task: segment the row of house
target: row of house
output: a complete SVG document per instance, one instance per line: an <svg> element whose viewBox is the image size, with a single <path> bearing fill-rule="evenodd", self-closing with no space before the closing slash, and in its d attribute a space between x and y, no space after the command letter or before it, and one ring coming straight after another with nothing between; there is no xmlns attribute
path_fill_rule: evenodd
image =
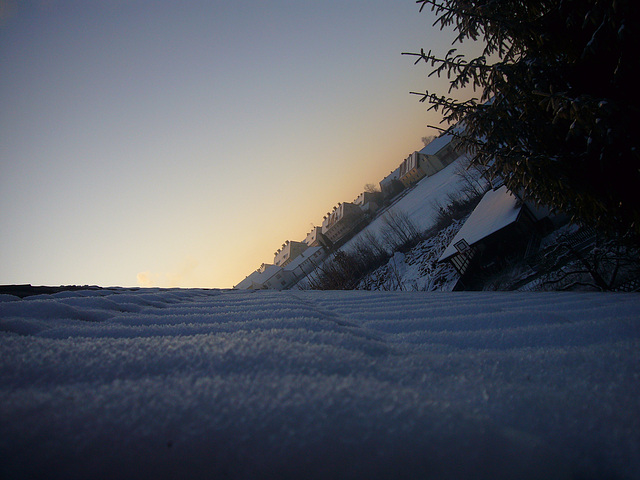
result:
<svg viewBox="0 0 640 480"><path fill-rule="evenodd" d="M398 168L380 182L380 192L364 191L352 202L339 203L323 219L321 230L325 247L334 247L355 231L366 219L371 217L387 202L401 191L428 176L434 175L460 157L461 153L457 148L459 142L453 134L443 134L431 142L422 149L411 154L400 164Z"/></svg>
<svg viewBox="0 0 640 480"><path fill-rule="evenodd" d="M325 249L320 246L307 248L293 259L288 262L284 266L272 264L263 264L256 270L234 287L234 289L265 289L282 290L290 287L313 271L314 271L326 255Z"/></svg>
<svg viewBox="0 0 640 480"><path fill-rule="evenodd" d="M398 194L399 192L417 182L423 178L434 175L460 157L461 152L457 149L459 142L455 136L451 134L444 134L435 139L419 151L416 151L411 154L393 171L380 182L380 187L385 198L390 198Z"/></svg>
<svg viewBox="0 0 640 480"><path fill-rule="evenodd" d="M425 177L435 174L458 158L460 154L456 149L457 143L453 135L444 134L434 140L422 149L411 154L388 176L380 181L380 192L368 191L363 192L352 202L340 202L323 217L322 226L314 226L303 241L286 241L274 254L273 264L263 264L233 288L240 289L275 289L280 290L288 288L312 271L322 261L329 251L337 247L357 231L387 202L403 190Z"/></svg>

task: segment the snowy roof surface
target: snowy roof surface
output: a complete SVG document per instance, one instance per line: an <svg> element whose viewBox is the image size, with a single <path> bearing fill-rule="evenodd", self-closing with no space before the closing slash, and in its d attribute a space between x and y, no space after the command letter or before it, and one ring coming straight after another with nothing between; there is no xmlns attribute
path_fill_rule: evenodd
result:
<svg viewBox="0 0 640 480"><path fill-rule="evenodd" d="M427 145L418 152L420 153L430 155L434 155L452 141L454 137L450 134L443 134L433 140Z"/></svg>
<svg viewBox="0 0 640 480"><path fill-rule="evenodd" d="M442 261L452 256L458 252L454 245L463 238L470 246L516 221L520 212L522 207L517 198L502 185L499 189L488 191L443 253L439 260Z"/></svg>
<svg viewBox="0 0 640 480"><path fill-rule="evenodd" d="M640 298L638 294L358 292L169 290L143 289L65 292L24 298L0 295L0 477L5 478L331 478L546 479L569 478L640 478Z"/></svg>

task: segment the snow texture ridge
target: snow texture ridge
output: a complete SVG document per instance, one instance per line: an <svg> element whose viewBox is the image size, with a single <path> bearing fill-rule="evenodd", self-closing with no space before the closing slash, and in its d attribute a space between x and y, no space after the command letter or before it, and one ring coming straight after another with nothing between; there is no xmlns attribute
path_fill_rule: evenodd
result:
<svg viewBox="0 0 640 480"><path fill-rule="evenodd" d="M0 478L412 478L455 479L548 478L640 478L640 298L637 294L550 293L237 291L148 289L137 291L79 291L20 298L3 295L0 299Z"/></svg>

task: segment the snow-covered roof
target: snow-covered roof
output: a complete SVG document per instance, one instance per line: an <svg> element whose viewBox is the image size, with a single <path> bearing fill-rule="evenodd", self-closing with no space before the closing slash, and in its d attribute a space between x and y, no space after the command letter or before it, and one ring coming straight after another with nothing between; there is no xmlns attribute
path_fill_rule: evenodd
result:
<svg viewBox="0 0 640 480"><path fill-rule="evenodd" d="M518 199L504 186L497 189L487 192L441 256L439 261L446 260L458 252L455 246L460 240L465 240L470 246L509 225L516 221L520 213L522 206Z"/></svg>
<svg viewBox="0 0 640 480"><path fill-rule="evenodd" d="M427 155L434 155L438 152L453 140L453 135L449 134L443 134L432 141L422 149L418 152Z"/></svg>
<svg viewBox="0 0 640 480"><path fill-rule="evenodd" d="M639 437L640 300L637 294L496 292L246 291L183 289L88 290L24 298L0 294L0 441L2 478L180 478L197 480L216 478L340 478L357 476L368 479L409 478L495 479L640 478Z"/></svg>

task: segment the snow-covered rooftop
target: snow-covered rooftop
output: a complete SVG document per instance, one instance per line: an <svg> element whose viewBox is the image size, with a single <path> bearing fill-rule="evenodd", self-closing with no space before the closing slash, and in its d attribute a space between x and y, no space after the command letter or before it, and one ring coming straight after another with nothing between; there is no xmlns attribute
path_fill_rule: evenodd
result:
<svg viewBox="0 0 640 480"><path fill-rule="evenodd" d="M145 289L134 292L118 289L64 292L27 298L0 295L0 478L191 478L358 478L493 479L640 478L640 297L636 294L362 292L166 290Z"/></svg>
<svg viewBox="0 0 640 480"><path fill-rule="evenodd" d="M497 189L488 191L477 206L441 256L439 260L444 261L458 252L454 245L464 239L470 246L516 221L521 210L522 206L517 198L503 186Z"/></svg>
<svg viewBox="0 0 640 480"><path fill-rule="evenodd" d="M454 136L450 134L443 134L436 138L418 152L427 155L434 155L447 145L453 140Z"/></svg>

